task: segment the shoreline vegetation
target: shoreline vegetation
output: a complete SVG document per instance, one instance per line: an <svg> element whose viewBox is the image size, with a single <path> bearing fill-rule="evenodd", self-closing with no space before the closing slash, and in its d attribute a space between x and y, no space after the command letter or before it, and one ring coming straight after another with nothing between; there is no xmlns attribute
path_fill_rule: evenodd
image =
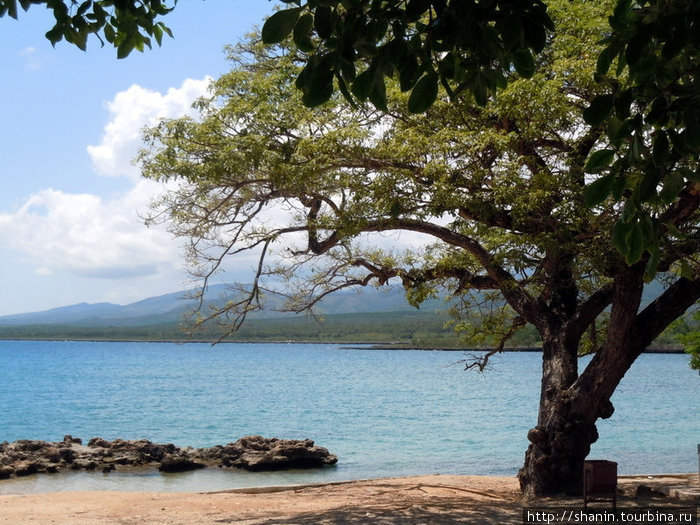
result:
<svg viewBox="0 0 700 525"><path fill-rule="evenodd" d="M261 343L338 344L350 346L369 345L373 349L398 349L484 352L493 350L495 344L489 341L473 344L466 344L451 324L449 316L441 313L396 311L397 312L337 314L325 316L322 321L307 317L282 317L248 320L239 331L221 341L229 343ZM222 334L213 326L189 334L183 322L95 325L84 323L44 323L9 325L0 325L0 340L135 342L211 343L218 340ZM505 348L506 352L541 352L541 342L535 331L527 328L517 333ZM663 333L646 352L663 353L685 353L677 337L689 328L683 326Z"/></svg>
<svg viewBox="0 0 700 525"><path fill-rule="evenodd" d="M220 344L272 344L276 345L295 344L307 344L311 345L324 344L342 345L342 349L357 350L401 350L424 351L457 352L491 352L494 347L483 347L417 346L400 342L345 341L309 340L241 340L235 339L221 341ZM194 344L213 343L212 339L198 338L166 339L111 338L87 337L83 338L77 337L66 338L62 337L10 337L0 334L0 341L52 341L124 343L140 342L155 343ZM686 354L685 350L681 346L671 345L661 345L648 347L643 353L670 354ZM507 347L502 350L503 353L542 352L542 346L526 346L524 347Z"/></svg>

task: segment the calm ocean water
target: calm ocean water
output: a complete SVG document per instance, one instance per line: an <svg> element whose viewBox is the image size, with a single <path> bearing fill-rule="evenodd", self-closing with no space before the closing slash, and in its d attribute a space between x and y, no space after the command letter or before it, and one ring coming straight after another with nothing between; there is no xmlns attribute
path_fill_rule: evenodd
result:
<svg viewBox="0 0 700 525"><path fill-rule="evenodd" d="M514 353L499 355L487 373L464 372L461 352L350 349L339 345L278 344L188 344L0 341L0 440L34 439L60 440L65 436L144 439L198 447L224 444L250 434L288 438L310 438L339 456L338 466L319 470L275 473L243 473L209 470L165 476L151 470L133 474L73 473L0 481L0 492L67 490L216 490L236 487L435 473L513 475L521 465L527 445L526 432L535 424L539 394L539 353ZM700 440L700 376L689 368L686 355L643 354L624 378L613 399L616 411L612 419L598 423L600 437L589 457L617 460L620 473L696 472L697 444Z"/></svg>

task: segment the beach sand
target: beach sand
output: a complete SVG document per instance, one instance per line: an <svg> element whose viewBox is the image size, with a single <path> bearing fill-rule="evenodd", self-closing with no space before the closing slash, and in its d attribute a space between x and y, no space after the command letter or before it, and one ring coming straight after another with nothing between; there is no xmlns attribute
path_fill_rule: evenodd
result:
<svg viewBox="0 0 700 525"><path fill-rule="evenodd" d="M500 524L522 523L522 501L516 477L432 475L426 476L380 479L316 485L236 490L212 493L87 492L73 492L34 494L0 495L0 525L9 524L15 525L28 524L82 525L117 524L122 525L151 524L186 525L209 524L360 524L399 525L426 524L443 525L463 523ZM536 505L562 504L581 505L580 499L540 502ZM628 479L619 483L630 485L634 480ZM635 506L646 502L635 498ZM659 497L652 494L645 497Z"/></svg>

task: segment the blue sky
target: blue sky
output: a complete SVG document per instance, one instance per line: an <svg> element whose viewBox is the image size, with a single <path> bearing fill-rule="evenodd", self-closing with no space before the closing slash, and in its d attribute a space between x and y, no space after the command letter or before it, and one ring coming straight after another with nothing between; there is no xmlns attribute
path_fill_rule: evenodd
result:
<svg viewBox="0 0 700 525"><path fill-rule="evenodd" d="M158 118L184 115L193 99L205 92L208 77L216 77L230 69L223 51L224 45L234 43L272 11L275 3L265 0L182 0L165 21L173 31L175 39L165 38L162 46L117 61L114 48L101 48L97 39L90 40L87 53L63 42L52 48L43 35L51 26L51 15L40 6L20 15L19 21L0 17L0 101L0 315L33 311L82 302L108 301L122 304L181 289L187 284L178 242L162 229L146 229L138 215L147 211L149 199L159 191L152 182L141 180L131 161L139 146L139 129ZM249 269L243 261L241 275Z"/></svg>

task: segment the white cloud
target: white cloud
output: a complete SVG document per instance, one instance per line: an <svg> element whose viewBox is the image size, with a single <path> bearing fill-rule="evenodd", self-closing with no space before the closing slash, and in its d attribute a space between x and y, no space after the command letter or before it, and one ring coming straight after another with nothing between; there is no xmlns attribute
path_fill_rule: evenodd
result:
<svg viewBox="0 0 700 525"><path fill-rule="evenodd" d="M88 277L112 278L117 279L155 274L164 266L170 266L179 260L179 251L168 233L156 228L146 228L137 213L146 208L149 196L157 192L156 183L141 180L130 192L111 200L106 200L96 195L86 194L71 194L52 189L43 190L30 196L20 209L10 214L0 214L0 238L5 246L21 251L37 264L37 273L44 276L58 270Z"/></svg>
<svg viewBox="0 0 700 525"><path fill-rule="evenodd" d="M110 113L110 120L105 129L99 145L89 145L87 149L97 173L104 176L115 177L126 177L136 181L139 177L139 170L131 163L141 144L141 132L144 127L155 125L161 118L173 118L195 113L191 106L196 99L205 94L212 80L210 76L200 80L186 79L179 88L171 88L164 94L144 88L138 85L133 85L125 91L120 92L106 106Z"/></svg>
<svg viewBox="0 0 700 525"><path fill-rule="evenodd" d="M151 199L165 190L164 184L142 179L131 162L141 144L141 129L147 125L153 125L161 118L178 117L192 112L191 103L205 92L212 79L206 78L202 80L185 80L179 88L173 88L163 94L135 85L117 94L107 107L111 115L99 145L87 147L96 172L101 175L126 177L130 184L130 190L112 195L72 193L50 188L33 193L17 209L0 212L0 246L13 252L12 259L42 280L42 286L63 288L60 303L82 300L114 300L126 302L180 288L184 277L183 255L178 242L162 227L147 228L139 215L148 213ZM28 48L23 55L29 59L35 51Z"/></svg>

